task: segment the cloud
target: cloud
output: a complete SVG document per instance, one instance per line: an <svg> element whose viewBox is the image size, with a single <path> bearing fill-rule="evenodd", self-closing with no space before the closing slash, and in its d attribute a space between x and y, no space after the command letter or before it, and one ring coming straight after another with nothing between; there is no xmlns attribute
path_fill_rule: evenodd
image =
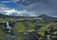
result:
<svg viewBox="0 0 57 40"><path fill-rule="evenodd" d="M16 1L12 0L13 1L18 4L24 5L25 6L35 3L41 1L39 0L14 0Z"/></svg>
<svg viewBox="0 0 57 40"><path fill-rule="evenodd" d="M18 11L14 9L10 10L6 10L5 13L6 11L6 15L18 16L36 16L35 13L36 12L25 11L27 10Z"/></svg>
<svg viewBox="0 0 57 40"><path fill-rule="evenodd" d="M14 3L18 4L18 5L23 7L23 10L19 11L18 10L12 9L5 7L5 9L4 8L2 8L4 12L4 10L9 10L7 12L8 15L10 15L9 13L11 13L11 15L17 15L17 14L22 16L23 15L23 16L27 16L28 15L28 16L30 15L31 17L33 15L36 16L44 13L44 14L50 15L50 16L57 16L57 0L12 0ZM12 11L15 10L15 12ZM1 8L0 8L1 9ZM1 11L1 10L0 11Z"/></svg>
<svg viewBox="0 0 57 40"><path fill-rule="evenodd" d="M1 3L11 3L11 1L1 1Z"/></svg>
<svg viewBox="0 0 57 40"><path fill-rule="evenodd" d="M11 1L9 0L1 0L0 3L11 3Z"/></svg>
<svg viewBox="0 0 57 40"><path fill-rule="evenodd" d="M19 12L23 15L20 16L36 16L35 13L36 12L26 11L28 10L23 10Z"/></svg>
<svg viewBox="0 0 57 40"><path fill-rule="evenodd" d="M18 4L18 5L23 7L24 9L25 10L33 12L35 12L36 15L42 14L42 13L52 16L57 16L57 0L21 0L23 1L19 0L14 2Z"/></svg>
<svg viewBox="0 0 57 40"><path fill-rule="evenodd" d="M7 7L2 4L0 4L0 14L8 15L17 16L36 16L35 13L36 12L26 11L28 10L24 10L18 11L20 10L12 9Z"/></svg>

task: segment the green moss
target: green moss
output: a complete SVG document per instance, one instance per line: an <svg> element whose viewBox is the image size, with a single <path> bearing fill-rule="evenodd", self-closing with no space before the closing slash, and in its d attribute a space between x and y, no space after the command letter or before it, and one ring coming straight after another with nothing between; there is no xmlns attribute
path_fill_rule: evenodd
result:
<svg viewBox="0 0 57 40"><path fill-rule="evenodd" d="M16 22L16 24L14 28L13 29L14 33L22 32L26 29L25 28L22 22Z"/></svg>
<svg viewBox="0 0 57 40"><path fill-rule="evenodd" d="M0 23L5 23L5 20L4 19L0 19Z"/></svg>
<svg viewBox="0 0 57 40"><path fill-rule="evenodd" d="M37 33L39 34L43 36L44 36L44 32L47 30L48 30L49 27L55 23L52 22L50 23L49 23L46 25L40 28L39 32Z"/></svg>
<svg viewBox="0 0 57 40"><path fill-rule="evenodd" d="M5 37L5 33L0 29L0 40L1 40Z"/></svg>
<svg viewBox="0 0 57 40"><path fill-rule="evenodd" d="M33 18L35 19L27 18L29 19L24 18L24 19L21 20L30 20L25 22L24 21L18 22L17 21L15 25L12 29L14 34L16 35L17 34L17 37L13 40L22 40L22 38L23 36L17 33L22 33L21 32L25 34L31 32L33 32L36 25L41 25L42 26L38 31L37 29L38 32L37 33L42 36L44 36L44 32L47 30L51 30L47 28L51 27L51 25L54 26L54 29L57 30L57 23L52 22L45 24L47 23L44 23L42 19ZM10 35L9 34L5 34L5 32L1 30L0 31L0 40L3 40L4 37L9 38ZM6 20L0 19L0 23L4 23L5 21ZM10 19L11 22L15 20L16 19L11 19L10 17L11 21ZM53 33L56 34L57 32L57 31L55 32ZM5 29L4 26L3 29ZM18 37L18 35L19 35L19 36Z"/></svg>

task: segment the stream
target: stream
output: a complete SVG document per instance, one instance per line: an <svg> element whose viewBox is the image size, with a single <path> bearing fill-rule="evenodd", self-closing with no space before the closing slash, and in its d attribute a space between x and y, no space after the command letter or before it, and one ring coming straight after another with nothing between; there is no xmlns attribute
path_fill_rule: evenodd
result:
<svg viewBox="0 0 57 40"><path fill-rule="evenodd" d="M11 40L15 38L17 36L13 35L12 28L9 24L8 20L7 22L6 20L6 27L7 31L6 29L7 33L11 36L8 38L5 37L4 40Z"/></svg>

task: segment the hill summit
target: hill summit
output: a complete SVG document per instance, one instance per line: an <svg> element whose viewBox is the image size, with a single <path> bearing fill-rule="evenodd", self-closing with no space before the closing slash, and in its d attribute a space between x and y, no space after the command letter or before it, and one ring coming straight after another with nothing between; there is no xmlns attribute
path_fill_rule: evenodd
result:
<svg viewBox="0 0 57 40"><path fill-rule="evenodd" d="M45 14L43 14L37 17L44 19L42 20L45 22L49 22L53 20L54 19L56 18L49 16Z"/></svg>

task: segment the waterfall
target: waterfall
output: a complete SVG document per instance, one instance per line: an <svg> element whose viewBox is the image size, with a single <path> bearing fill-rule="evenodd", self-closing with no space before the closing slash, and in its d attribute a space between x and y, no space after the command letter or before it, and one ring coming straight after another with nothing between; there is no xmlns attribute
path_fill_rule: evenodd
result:
<svg viewBox="0 0 57 40"><path fill-rule="evenodd" d="M6 32L11 33L11 26L10 26L8 21L6 21L6 28L9 30Z"/></svg>
<svg viewBox="0 0 57 40"><path fill-rule="evenodd" d="M11 26L10 26L8 21L6 21L6 23L7 29L11 29Z"/></svg>
<svg viewBox="0 0 57 40"><path fill-rule="evenodd" d="M15 38L15 35L13 35L12 28L9 24L9 23L10 22L6 21L6 29L8 29L8 31L6 30L10 36L9 38L5 38L11 40ZM5 39L4 38L4 40L5 40Z"/></svg>

